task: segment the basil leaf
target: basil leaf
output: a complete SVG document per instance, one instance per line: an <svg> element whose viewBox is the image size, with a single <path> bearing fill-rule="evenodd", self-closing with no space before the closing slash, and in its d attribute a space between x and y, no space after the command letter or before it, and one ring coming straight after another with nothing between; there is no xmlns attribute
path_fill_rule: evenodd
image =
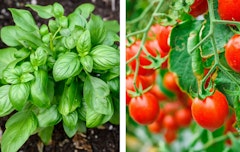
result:
<svg viewBox="0 0 240 152"><path fill-rule="evenodd" d="M34 67L40 66L46 64L48 55L44 48L42 47L38 47L36 51L30 55L30 59L31 63Z"/></svg>
<svg viewBox="0 0 240 152"><path fill-rule="evenodd" d="M39 131L38 135L43 143L46 145L50 144L50 140L51 141L54 128L54 126L50 126L48 127L47 127Z"/></svg>
<svg viewBox="0 0 240 152"><path fill-rule="evenodd" d="M75 27L75 26L84 27L86 26L87 22L86 18L85 18L81 15L78 13L74 12L68 15L69 25L69 29L71 29L73 31Z"/></svg>
<svg viewBox="0 0 240 152"><path fill-rule="evenodd" d="M58 107L59 112L63 115L67 115L72 112L76 110L76 108L80 106L81 100L81 96L79 92L80 92L78 88L79 88L78 85L79 82L73 81L72 82L70 85L65 85L64 90L61 97Z"/></svg>
<svg viewBox="0 0 240 152"><path fill-rule="evenodd" d="M53 76L55 81L58 81L66 79L74 76L80 73L81 69L82 69L80 64L80 60L77 54L72 52L67 52L58 58L53 67Z"/></svg>
<svg viewBox="0 0 240 152"><path fill-rule="evenodd" d="M16 25L20 27L21 28L26 31L31 32L38 30L38 26L36 24L34 19L33 18L33 17L29 11L20 9L11 8L9 9L12 15L14 21Z"/></svg>
<svg viewBox="0 0 240 152"><path fill-rule="evenodd" d="M16 54L14 53L18 51L14 48L6 48L4 49L0 49L0 57L1 55L0 62L0 79L2 79L2 74L3 70L7 67L8 64L15 60L14 54Z"/></svg>
<svg viewBox="0 0 240 152"><path fill-rule="evenodd" d="M13 68L6 68L3 72L3 79L8 83L12 84L16 84L21 82L20 77L22 75L22 71L21 68L17 67Z"/></svg>
<svg viewBox="0 0 240 152"><path fill-rule="evenodd" d="M25 105L28 99L30 92L30 85L27 83L23 83L19 84L11 85L9 92L9 97L11 104L12 102L13 107L19 111L22 110L22 109Z"/></svg>
<svg viewBox="0 0 240 152"><path fill-rule="evenodd" d="M91 56L87 55L83 57L80 59L80 61L82 65L84 70L87 72L91 73L93 68L93 60Z"/></svg>
<svg viewBox="0 0 240 152"><path fill-rule="evenodd" d="M56 125L61 119L62 118L60 113L58 112L57 107L56 105L53 105L49 108L44 108L40 109L40 111L37 115L37 116L39 127L42 127L43 128Z"/></svg>
<svg viewBox="0 0 240 152"><path fill-rule="evenodd" d="M78 120L78 115L77 111L74 111L74 112L67 114L69 115L64 116L63 114L62 118L63 116L63 122L68 128L73 129L74 129L77 124Z"/></svg>
<svg viewBox="0 0 240 152"><path fill-rule="evenodd" d="M88 23L87 24L87 29L90 31L92 44L94 46L102 43L105 38L106 34L106 29L105 29L103 20L100 18L102 17L96 16L92 14L90 19Z"/></svg>
<svg viewBox="0 0 240 152"><path fill-rule="evenodd" d="M95 8L93 4L87 3L83 4L82 4L76 8L74 12L82 13L81 14L82 16L86 18L88 18L90 14L94 11Z"/></svg>
<svg viewBox="0 0 240 152"><path fill-rule="evenodd" d="M92 56L93 62L93 69L98 70L108 70L116 66L119 66L120 62L120 54L119 50L116 49L112 47L105 45L99 45L95 47L94 47L90 53L91 58Z"/></svg>
<svg viewBox="0 0 240 152"><path fill-rule="evenodd" d="M7 123L6 124L6 129L2 136L1 149L4 152L9 152L18 151L18 150L27 140L34 132L37 128L37 124L38 125L36 117L33 112L29 111L20 111L22 112L18 112L8 119Z"/></svg>
<svg viewBox="0 0 240 152"><path fill-rule="evenodd" d="M1 86L0 89L0 102L1 100L0 105L0 117L6 116L7 115L13 111L14 109L10 101L9 97L9 93L10 85L3 85L5 86Z"/></svg>
<svg viewBox="0 0 240 152"><path fill-rule="evenodd" d="M48 19L52 17L53 17L52 9L52 5L43 6L39 5L29 5L31 4L25 6L29 7L36 12L37 12L37 13L40 17L44 19Z"/></svg>
<svg viewBox="0 0 240 152"><path fill-rule="evenodd" d="M84 98L88 106L94 110L95 111L101 114L111 114L113 110L112 105L113 107L112 102L110 96L109 98L110 91L109 87L104 81L99 78L95 77L89 75L85 80L84 84L83 89Z"/></svg>
<svg viewBox="0 0 240 152"><path fill-rule="evenodd" d="M89 30L87 30L83 32L79 38L76 45L77 49L78 52L80 56L83 56L87 55L91 48L91 39Z"/></svg>

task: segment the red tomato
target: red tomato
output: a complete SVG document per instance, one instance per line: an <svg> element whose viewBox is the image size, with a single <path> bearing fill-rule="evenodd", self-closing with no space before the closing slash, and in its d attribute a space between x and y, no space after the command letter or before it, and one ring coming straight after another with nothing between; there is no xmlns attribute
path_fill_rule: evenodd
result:
<svg viewBox="0 0 240 152"><path fill-rule="evenodd" d="M226 60L229 66L236 72L240 72L240 35L236 34L228 41L228 42L225 48L226 49L225 54Z"/></svg>
<svg viewBox="0 0 240 152"><path fill-rule="evenodd" d="M164 137L165 141L169 144L173 142L177 137L177 130L175 130L167 129L165 133L164 131Z"/></svg>
<svg viewBox="0 0 240 152"><path fill-rule="evenodd" d="M164 116L165 116L165 114L163 110L160 110L157 118L155 121L156 123L157 121L157 123L162 125Z"/></svg>
<svg viewBox="0 0 240 152"><path fill-rule="evenodd" d="M168 53L170 50L169 39L170 33L172 29L172 27L170 26L161 26L159 33L157 36L158 43L163 52Z"/></svg>
<svg viewBox="0 0 240 152"><path fill-rule="evenodd" d="M177 78L176 74L171 72L168 72L164 75L163 80L163 84L167 89L176 93L180 93L181 91L177 83Z"/></svg>
<svg viewBox="0 0 240 152"><path fill-rule="evenodd" d="M191 110L186 108L182 108L184 109L179 109L175 114L175 118L178 125L178 126L182 127L186 127L190 125L192 118L191 114Z"/></svg>
<svg viewBox="0 0 240 152"><path fill-rule="evenodd" d="M195 17L196 17L204 13L208 10L208 5L207 0L195 0L193 4L190 6L190 10L189 14L190 14Z"/></svg>
<svg viewBox="0 0 240 152"><path fill-rule="evenodd" d="M150 124L147 126L149 131L152 133L156 134L161 132L162 128L161 124L160 124L155 121L154 122Z"/></svg>
<svg viewBox="0 0 240 152"><path fill-rule="evenodd" d="M168 102L165 104L164 105L163 109L165 114L173 114L179 109L182 107L182 103L178 101L171 101L173 102Z"/></svg>
<svg viewBox="0 0 240 152"><path fill-rule="evenodd" d="M239 7L240 5L240 1L238 0L218 0L218 11L221 18L221 19L226 20L240 21L240 11Z"/></svg>
<svg viewBox="0 0 240 152"><path fill-rule="evenodd" d="M151 89L150 92L151 93L154 95L155 95L155 96L158 100L159 101L163 101L167 99L167 97L160 89L157 84L154 84Z"/></svg>
<svg viewBox="0 0 240 152"><path fill-rule="evenodd" d="M151 75L156 70L152 69L147 69L143 67L146 66L147 66L151 64L151 60L150 62L146 57L146 55L142 50L141 53L139 57L139 60L140 62L138 74L141 75ZM139 39L138 41L137 41L129 47L126 48L126 61L127 61L136 55L138 52L141 42ZM133 61L129 63L129 65L134 72L136 69L136 60L133 60Z"/></svg>
<svg viewBox="0 0 240 152"><path fill-rule="evenodd" d="M153 24L155 25L152 25L148 33L148 38L151 39L155 39L157 35L158 35L161 28L162 27L158 24Z"/></svg>
<svg viewBox="0 0 240 152"><path fill-rule="evenodd" d="M132 98L129 104L129 109L130 115L136 122L140 124L147 125L152 123L157 119L159 112L159 107L158 102L155 96L148 92L138 97Z"/></svg>
<svg viewBox="0 0 240 152"><path fill-rule="evenodd" d="M228 103L226 98L222 93L217 90L216 90L212 96L207 97L203 100L196 98L193 101L191 109L193 118L199 125L208 130L213 131L217 129L223 125L226 118L227 118L228 114Z"/></svg>
<svg viewBox="0 0 240 152"><path fill-rule="evenodd" d="M173 116L168 114L169 115L166 115L163 119L163 126L167 129L173 130L178 128L176 121Z"/></svg>

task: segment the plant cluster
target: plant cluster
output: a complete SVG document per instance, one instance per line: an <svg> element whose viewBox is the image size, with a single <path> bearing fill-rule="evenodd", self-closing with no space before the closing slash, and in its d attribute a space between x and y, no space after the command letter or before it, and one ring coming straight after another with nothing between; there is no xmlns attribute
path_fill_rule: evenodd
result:
<svg viewBox="0 0 240 152"><path fill-rule="evenodd" d="M240 60L239 56L240 46L239 30L240 26L239 11L236 7L235 2L223 0L192 0L188 1L174 0L168 1L156 0L149 3L148 7L146 7L138 17L127 21L127 35L126 58L127 65L126 88L126 103L130 118L127 118L129 127L128 133L135 134L132 125L136 127L140 124L146 126L150 132L146 131L150 139L153 144L157 144L162 151L170 150L155 140L155 136L150 133L160 133L167 143L171 143L175 140L180 140L180 136L183 130L190 129L194 137L182 150L201 151L214 149L216 151L230 150L234 151L239 144L237 140L239 135L240 122L239 81L239 66ZM202 143L202 147L195 147L198 143ZM224 147L224 142L227 144L233 145ZM212 146L218 142L218 147ZM190 123L193 117L194 122ZM236 1L237 5L240 1Z"/></svg>
<svg viewBox="0 0 240 152"><path fill-rule="evenodd" d="M46 144L50 142L54 127L57 123L62 123L64 130L68 137L73 137L79 131L83 132L88 128L93 128L104 124L109 121L114 124L119 124L119 51L118 46L119 38L118 34L119 30L119 26L117 21L105 21L99 16L93 14L94 8L92 4L85 3L77 7L73 12L68 15L64 15L64 9L62 5L58 3L51 5L44 6L38 5L27 5L43 19L47 20L48 24L37 25L31 13L27 10L10 8L15 25L6 26L1 29L1 39L8 47L0 50L0 117L10 116L5 125L5 130L2 136L1 143L1 152L12 152L18 150L32 134L38 134L42 141Z"/></svg>

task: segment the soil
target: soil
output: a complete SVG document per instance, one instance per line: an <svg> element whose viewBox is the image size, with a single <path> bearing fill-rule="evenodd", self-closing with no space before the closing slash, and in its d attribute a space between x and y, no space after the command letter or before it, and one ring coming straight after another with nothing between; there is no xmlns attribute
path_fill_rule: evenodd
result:
<svg viewBox="0 0 240 152"><path fill-rule="evenodd" d="M119 126L108 123L98 128L91 129L87 129L86 133L80 133L76 134L73 138L68 138L64 131L61 123L55 126L54 131L50 145L45 145L41 142L39 137L36 135L32 135L28 140L21 148L18 152L93 152L114 152L119 151ZM103 19L108 20L117 20L119 23L119 0L72 0L49 0L45 1L35 0L2 0L0 6L0 28L7 25L14 25L10 12L6 9L11 8L23 8L29 10L33 15L37 23L45 23L37 15L37 14L24 6L27 4L35 4L44 5L53 4L54 2L58 2L62 4L65 10L65 14L68 14L74 10L79 5L86 2L91 3L95 5L95 9L94 14L100 15ZM9 117L0 118L0 139L5 128L4 126L8 118ZM0 49L7 46L0 41ZM115 1L114 7L111 2Z"/></svg>

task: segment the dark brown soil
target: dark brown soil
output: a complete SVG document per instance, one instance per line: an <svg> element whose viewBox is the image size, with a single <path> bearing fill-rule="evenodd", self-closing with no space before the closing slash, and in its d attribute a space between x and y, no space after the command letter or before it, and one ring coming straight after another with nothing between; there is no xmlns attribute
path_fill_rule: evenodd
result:
<svg viewBox="0 0 240 152"><path fill-rule="evenodd" d="M36 135L31 136L27 142L23 145L19 152L89 152L93 151L102 152L114 152L119 151L119 126L108 123L98 128L92 129L87 129L86 133L81 133L77 134L72 138L68 138L63 129L61 123L54 127L54 132L52 138L52 142L48 145L43 145L38 136ZM79 5L86 2L95 4L95 9L94 13L101 16L107 20L119 20L119 0L115 0L115 11L111 5L111 1L109 0L92 0L48 0L44 1L40 0L2 0L0 6L0 28L7 25L13 25L12 18L7 8L22 8L30 10L24 6L35 1L40 5L45 5L52 4L57 1L63 5L65 10L65 14L69 14L71 12ZM4 130L4 126L8 118L9 117L0 118L0 139ZM32 12L35 19L39 24L44 22L35 14L37 13ZM7 47L0 40L0 48Z"/></svg>

